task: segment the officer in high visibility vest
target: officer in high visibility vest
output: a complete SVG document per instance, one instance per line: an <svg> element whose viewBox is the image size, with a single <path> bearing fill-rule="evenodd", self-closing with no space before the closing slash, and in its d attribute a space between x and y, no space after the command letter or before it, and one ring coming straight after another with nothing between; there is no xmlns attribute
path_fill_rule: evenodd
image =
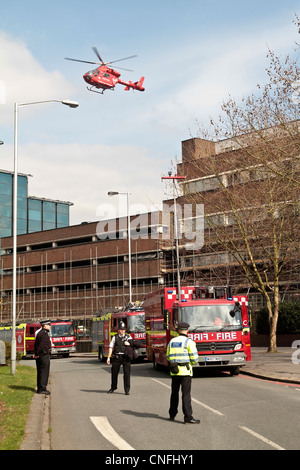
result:
<svg viewBox="0 0 300 470"><path fill-rule="evenodd" d="M193 418L193 415L191 401L191 380L193 373L192 366L198 363L198 354L195 342L187 336L188 332L189 324L184 322L178 323L178 330L179 336L173 338L170 342L167 348L167 356L170 366L170 373L172 380L172 388L170 400L170 407L169 412L170 420L173 421L178 412L179 395L180 385L182 392L182 408L184 416L184 423L199 424L200 420Z"/></svg>

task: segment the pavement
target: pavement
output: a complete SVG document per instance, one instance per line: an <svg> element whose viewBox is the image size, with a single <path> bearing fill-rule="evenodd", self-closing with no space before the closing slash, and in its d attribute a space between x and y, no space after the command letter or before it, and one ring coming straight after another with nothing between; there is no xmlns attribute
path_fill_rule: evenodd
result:
<svg viewBox="0 0 300 470"><path fill-rule="evenodd" d="M261 379L266 380L289 384L300 385L300 348L279 347L277 353L268 353L265 347L253 347L251 351L252 355L252 360L248 362L241 369L240 373ZM27 422L25 433L25 437L20 447L20 450L51 450L50 440L51 426L50 417L51 395L47 396L39 394L34 394ZM91 353L76 353L71 357L93 357L97 360L96 356ZM51 377L48 388L51 393Z"/></svg>

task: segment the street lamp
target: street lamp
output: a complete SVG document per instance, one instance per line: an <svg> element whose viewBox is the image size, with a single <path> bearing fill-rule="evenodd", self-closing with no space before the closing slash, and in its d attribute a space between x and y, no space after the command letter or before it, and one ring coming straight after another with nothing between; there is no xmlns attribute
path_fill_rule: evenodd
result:
<svg viewBox="0 0 300 470"><path fill-rule="evenodd" d="M160 179L171 180L173 180L173 190L174 212L174 236L176 245L176 249L177 271L177 280L178 298L180 302L181 300L181 288L180 267L179 247L178 240L178 229L177 212L176 193L176 189L175 182L178 180L182 180L186 178L185 176L180 176L176 175L172 176L171 172L169 172L168 176L164 176Z"/></svg>
<svg viewBox="0 0 300 470"><path fill-rule="evenodd" d="M14 179L13 206L13 307L12 330L11 353L11 374L14 375L16 371L16 297L17 287L16 283L17 279L17 190L18 168L18 108L24 106L44 103L55 102L61 103L75 109L80 105L77 102L68 100L45 100L19 104L15 102L14 109Z"/></svg>
<svg viewBox="0 0 300 470"><path fill-rule="evenodd" d="M129 264L129 300L131 304L132 302L132 286L131 265L131 244L130 223L129 202L129 192L121 192L112 191L108 192L109 197L110 196L121 195L126 195L127 197L127 223L128 243Z"/></svg>

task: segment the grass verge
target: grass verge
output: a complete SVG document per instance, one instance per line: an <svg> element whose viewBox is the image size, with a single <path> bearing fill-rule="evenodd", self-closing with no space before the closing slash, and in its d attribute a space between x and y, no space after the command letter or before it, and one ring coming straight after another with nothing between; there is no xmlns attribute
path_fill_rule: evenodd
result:
<svg viewBox="0 0 300 470"><path fill-rule="evenodd" d="M0 366L0 450L18 450L22 441L24 436L27 418L29 411L36 384L36 368L23 365L18 365L14 377L11 373L9 366Z"/></svg>

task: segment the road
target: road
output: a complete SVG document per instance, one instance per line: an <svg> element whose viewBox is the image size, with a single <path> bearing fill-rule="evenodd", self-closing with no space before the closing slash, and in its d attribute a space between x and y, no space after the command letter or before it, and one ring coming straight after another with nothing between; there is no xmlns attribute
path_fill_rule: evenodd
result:
<svg viewBox="0 0 300 470"><path fill-rule="evenodd" d="M275 383L261 380L242 375L232 377L228 374L215 371L205 372L197 370L192 382L192 390L194 417L201 420L200 425L184 425L180 402L180 410L174 422L169 422L168 413L170 390L170 379L167 371L155 371L150 363L132 364L132 380L130 396L125 396L123 388L123 373L120 373L118 388L112 395L106 393L110 386L110 367L94 358L86 357L71 357L67 359L51 359L51 450L105 450L109 451L124 450L215 450L299 450L300 423L299 419L300 401L300 387Z"/></svg>

